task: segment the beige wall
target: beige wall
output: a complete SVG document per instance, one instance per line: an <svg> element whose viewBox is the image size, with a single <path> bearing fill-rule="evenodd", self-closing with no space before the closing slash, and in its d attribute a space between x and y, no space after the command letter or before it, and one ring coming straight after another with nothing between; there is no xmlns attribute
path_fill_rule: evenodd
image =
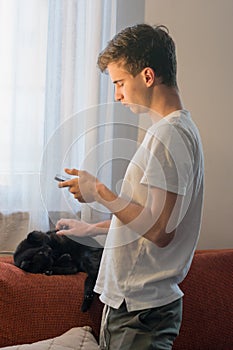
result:
<svg viewBox="0 0 233 350"><path fill-rule="evenodd" d="M199 248L233 248L233 110L232 106L233 100L233 0L145 0L145 22L152 24L166 24L177 45L178 71L178 81L185 107L191 111L193 118L198 126L201 134L204 148L206 173L205 182L205 202L201 234L199 242Z"/></svg>

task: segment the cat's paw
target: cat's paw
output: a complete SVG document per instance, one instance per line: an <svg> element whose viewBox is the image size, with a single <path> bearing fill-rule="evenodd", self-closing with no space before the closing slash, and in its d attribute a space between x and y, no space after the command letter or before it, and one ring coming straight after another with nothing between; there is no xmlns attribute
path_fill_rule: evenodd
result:
<svg viewBox="0 0 233 350"><path fill-rule="evenodd" d="M81 309L82 312L86 312L90 307L93 301L94 297L94 293L90 293L85 295L84 294L84 299L82 304Z"/></svg>

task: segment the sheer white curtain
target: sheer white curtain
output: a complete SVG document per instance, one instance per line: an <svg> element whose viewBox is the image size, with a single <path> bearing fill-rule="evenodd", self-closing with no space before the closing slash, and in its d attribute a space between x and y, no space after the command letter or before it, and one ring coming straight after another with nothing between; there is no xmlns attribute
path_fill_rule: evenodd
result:
<svg viewBox="0 0 233 350"><path fill-rule="evenodd" d="M30 230L37 229L45 230L49 228L49 212L70 211L75 215L81 208L63 190L59 190L53 178L56 173L62 172L63 166L79 167L85 160L85 154L103 138L112 133L112 128L96 127L100 120L103 124L112 120L112 107L106 107L104 111L97 105L112 99L112 91L108 86L108 81L105 76L99 74L96 64L98 53L115 32L115 1L101 0L0 0L0 100L1 104L0 151L0 250L13 250L15 246ZM111 173L106 178L110 181ZM86 209L87 216L91 213ZM106 152L112 152L109 148Z"/></svg>
<svg viewBox="0 0 233 350"><path fill-rule="evenodd" d="M97 57L102 48L115 32L116 22L116 6L115 1L101 0L95 1L75 0L67 1L50 1L49 14L48 51L48 71L46 85L46 107L45 111L46 121L46 135L41 170L41 195L52 222L56 221L57 217L53 212L80 216L85 220L89 221L93 220L94 207L89 205L81 205L65 190L57 189L57 185L53 180L55 173L62 173L64 167L84 168L97 175L98 169L104 157L111 153L111 148L102 146L100 151L98 145L107 138L112 138L113 128L111 122L113 118L112 104L104 105L108 100L112 102L113 98L113 88L107 77L101 74L97 68ZM107 173L102 174L102 179L106 184L111 185L111 170ZM88 152L92 152L88 160ZM99 212L99 215L107 213Z"/></svg>
<svg viewBox="0 0 233 350"><path fill-rule="evenodd" d="M0 0L0 103L1 107L0 148L0 181L1 245L2 249L12 249L14 245L14 237L25 234L24 230L28 229L30 218L29 211L34 211L39 202L39 195L37 189L39 176L39 161L43 144L44 107L45 95L46 60L47 40L47 20L48 16L47 1L43 0L34 1Z"/></svg>

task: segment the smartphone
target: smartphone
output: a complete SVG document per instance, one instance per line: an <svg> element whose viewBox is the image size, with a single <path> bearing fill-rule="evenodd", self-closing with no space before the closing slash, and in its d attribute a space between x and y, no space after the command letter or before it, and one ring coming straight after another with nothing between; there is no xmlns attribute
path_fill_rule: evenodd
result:
<svg viewBox="0 0 233 350"><path fill-rule="evenodd" d="M56 174L56 177L55 175L54 179L59 182L63 182L71 179L62 175Z"/></svg>

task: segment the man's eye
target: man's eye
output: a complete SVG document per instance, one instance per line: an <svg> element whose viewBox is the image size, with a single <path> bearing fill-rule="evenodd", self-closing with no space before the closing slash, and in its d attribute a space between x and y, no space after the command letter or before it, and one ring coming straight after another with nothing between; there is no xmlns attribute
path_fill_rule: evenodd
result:
<svg viewBox="0 0 233 350"><path fill-rule="evenodd" d="M122 82L117 82L117 86L120 87L121 87L125 84Z"/></svg>

